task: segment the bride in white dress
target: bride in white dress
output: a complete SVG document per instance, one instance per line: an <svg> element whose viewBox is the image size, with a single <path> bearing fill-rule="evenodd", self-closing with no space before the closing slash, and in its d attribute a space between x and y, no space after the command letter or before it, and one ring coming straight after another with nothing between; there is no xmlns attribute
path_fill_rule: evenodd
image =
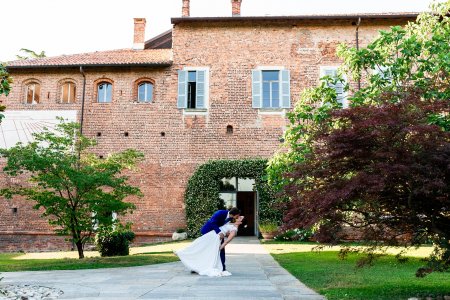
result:
<svg viewBox="0 0 450 300"><path fill-rule="evenodd" d="M228 276L232 274L227 271L222 271L222 266L220 258L220 250L226 246L236 235L239 222L235 223L228 223L220 227L221 232L227 237L221 246L220 233L218 234L213 230L195 240L186 248L176 251L175 254L179 257L181 261L189 270L197 272L198 274L212 277L223 276Z"/></svg>

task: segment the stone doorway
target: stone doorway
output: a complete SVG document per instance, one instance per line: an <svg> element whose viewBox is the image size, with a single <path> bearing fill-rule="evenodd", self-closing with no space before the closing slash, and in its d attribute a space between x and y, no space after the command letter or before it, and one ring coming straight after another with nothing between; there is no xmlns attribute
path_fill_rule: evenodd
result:
<svg viewBox="0 0 450 300"><path fill-rule="evenodd" d="M255 180L248 178L238 178L234 177L232 178L224 178L221 180L220 193L220 198L224 200L225 206L228 209L235 206L241 210L241 214L245 216L243 225L241 225L238 232L238 236L255 236L257 232L256 229L256 222L257 194L254 190Z"/></svg>
<svg viewBox="0 0 450 300"><path fill-rule="evenodd" d="M237 206L241 211L241 215L245 216L243 224L239 228L238 232L238 236L255 236L255 205L256 201L255 192L237 192Z"/></svg>

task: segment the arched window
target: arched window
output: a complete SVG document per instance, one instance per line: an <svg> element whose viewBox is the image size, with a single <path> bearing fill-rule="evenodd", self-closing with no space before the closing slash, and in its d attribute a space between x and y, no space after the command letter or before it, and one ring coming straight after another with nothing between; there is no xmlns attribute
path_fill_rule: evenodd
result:
<svg viewBox="0 0 450 300"><path fill-rule="evenodd" d="M138 102L142 102L149 103L153 101L153 92L154 88L153 87L153 83L146 81L144 82L139 83L138 88Z"/></svg>
<svg viewBox="0 0 450 300"><path fill-rule="evenodd" d="M112 84L108 82L101 82L98 84L97 93L97 101L100 103L110 103L112 100Z"/></svg>
<svg viewBox="0 0 450 300"><path fill-rule="evenodd" d="M31 82L26 85L26 91L25 89L26 94L26 98L25 100L27 104L38 104L40 101L40 84L36 82Z"/></svg>
<svg viewBox="0 0 450 300"><path fill-rule="evenodd" d="M76 87L75 83L69 81L65 81L61 86L61 103L73 103L75 102L76 92Z"/></svg>

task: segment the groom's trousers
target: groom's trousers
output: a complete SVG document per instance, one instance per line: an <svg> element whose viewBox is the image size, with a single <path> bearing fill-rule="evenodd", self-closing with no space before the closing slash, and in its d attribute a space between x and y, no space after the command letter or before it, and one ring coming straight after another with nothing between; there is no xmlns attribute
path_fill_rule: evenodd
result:
<svg viewBox="0 0 450 300"><path fill-rule="evenodd" d="M220 256L223 269L224 272L226 270L225 261L225 249L224 247L221 251L220 249ZM225 239L222 239L221 242L221 244L223 244Z"/></svg>

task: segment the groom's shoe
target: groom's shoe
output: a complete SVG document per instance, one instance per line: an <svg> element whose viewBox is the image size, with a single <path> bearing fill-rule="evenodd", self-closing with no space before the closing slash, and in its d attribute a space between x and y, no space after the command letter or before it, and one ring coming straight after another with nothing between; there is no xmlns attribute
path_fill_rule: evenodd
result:
<svg viewBox="0 0 450 300"><path fill-rule="evenodd" d="M194 274L199 274L195 271L191 270L191 272L189 273Z"/></svg>

